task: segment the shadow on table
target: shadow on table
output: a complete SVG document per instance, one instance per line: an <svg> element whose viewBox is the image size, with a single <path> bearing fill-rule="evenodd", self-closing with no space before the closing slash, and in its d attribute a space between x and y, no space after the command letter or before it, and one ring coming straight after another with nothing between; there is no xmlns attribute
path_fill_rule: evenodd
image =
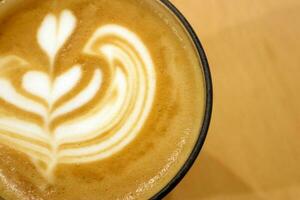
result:
<svg viewBox="0 0 300 200"><path fill-rule="evenodd" d="M165 198L167 200L179 200L183 199L194 200L210 198L217 196L225 195L227 196L243 194L252 192L251 188L237 176L237 175L207 152L203 152L198 160L190 171L181 183L177 187L174 191Z"/></svg>

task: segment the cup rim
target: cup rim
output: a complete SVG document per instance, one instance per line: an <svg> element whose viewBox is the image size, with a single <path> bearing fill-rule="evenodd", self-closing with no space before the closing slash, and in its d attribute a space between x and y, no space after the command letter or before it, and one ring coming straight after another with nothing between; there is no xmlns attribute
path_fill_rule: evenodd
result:
<svg viewBox="0 0 300 200"><path fill-rule="evenodd" d="M181 168L173 178L173 179L149 200L158 200L162 199L175 188L184 177L190 169L194 163L198 156L204 144L206 138L210 123L212 114L213 100L213 90L212 79L208 62L204 49L199 39L194 30L190 24L181 12L168 0L158 0L162 3L177 17L187 31L193 42L199 55L201 67L203 71L204 75L205 83L206 94L205 95L206 99L205 106L204 118L202 122L200 131L199 136L193 149L191 153L184 164Z"/></svg>

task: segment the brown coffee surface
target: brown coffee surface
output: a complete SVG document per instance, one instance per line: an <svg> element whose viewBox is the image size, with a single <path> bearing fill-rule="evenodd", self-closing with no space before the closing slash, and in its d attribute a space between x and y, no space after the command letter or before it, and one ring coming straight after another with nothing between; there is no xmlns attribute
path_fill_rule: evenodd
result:
<svg viewBox="0 0 300 200"><path fill-rule="evenodd" d="M159 2L151 0L55 0L31 1L7 1L0 4L0 85L7 86L11 82L11 89L7 91L14 91L30 101L45 107L48 113L52 113L61 106L70 101L87 88L99 70L102 78L101 89L85 104L55 117L48 122L49 115L42 116L29 105L26 109L13 103L4 93L0 97L0 196L7 200L24 199L40 200L148 199L159 191L175 176L187 159L193 148L198 137L205 107L205 95L203 74L195 47L183 27L173 14ZM119 82L114 83L118 68L127 81L129 94L132 94L114 116L119 120L112 126L106 127L105 131L100 128L87 133L98 135L78 142L76 138L53 146L56 128L72 122L79 124L87 117L92 118L94 113L104 105L116 102L123 89L118 87ZM127 41L114 35L107 36L93 42L89 49L95 53L104 44L112 44L127 50L129 56L133 61L127 63L120 58L112 63L104 54L88 54L84 52L96 30L107 25L117 25L135 34L147 49L153 64L154 81L147 67L149 67L130 40ZM42 23L48 15L59 16L66 10L71 12L76 20L76 25L71 35L61 47L52 63L38 41L37 36ZM52 88L55 80L74 69L81 69L81 75L75 86L49 106L51 96L43 97L24 89L24 77L34 71L37 78L36 84L42 84L44 74L49 75ZM48 136L44 138L32 137L25 134L27 130L8 128L7 121L1 121L8 118L42 127L42 133ZM82 150L109 140L119 131L127 134L111 146L96 152L81 153ZM124 131L124 127L130 123L129 119L135 112L139 113L130 126L142 126ZM113 149L129 138L135 129L136 136L112 154ZM150 88L155 84L152 101L150 101L151 95ZM135 108L140 105L144 108L137 112ZM137 68L129 68L136 63ZM100 136L96 132L104 131ZM140 97L142 104L138 104ZM27 131L30 136L32 130Z"/></svg>

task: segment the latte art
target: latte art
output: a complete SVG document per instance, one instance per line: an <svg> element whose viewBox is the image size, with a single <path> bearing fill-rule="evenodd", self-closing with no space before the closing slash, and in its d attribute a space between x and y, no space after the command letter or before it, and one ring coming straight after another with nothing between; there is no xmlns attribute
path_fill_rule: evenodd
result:
<svg viewBox="0 0 300 200"><path fill-rule="evenodd" d="M74 200L78 199L101 200L151 199L174 180L190 160L191 152L195 153L195 144L201 144L199 133L207 112L206 97L208 96L203 68L197 49L185 27L164 2L157 0L28 0L6 0L0 7L0 199L13 200Z"/></svg>
<svg viewBox="0 0 300 200"><path fill-rule="evenodd" d="M147 48L135 33L121 26L114 24L105 25L95 30L82 50L82 55L93 60L93 65L85 65L81 63L77 63L58 75L55 75L56 61L59 57L61 48L67 43L76 28L77 20L71 10L64 10L57 16L50 13L45 17L37 31L36 40L41 49L48 58L49 65L45 71L36 70L31 61L25 58L13 55L0 56L0 101L4 101L7 106L0 108L8 114L0 116L0 136L1 142L28 155L42 175L49 181L53 181L55 167L62 163L84 163L96 161L106 158L121 150L135 139L145 122L151 110L155 95L156 85L156 76L151 56ZM21 69L22 73L15 76L8 76L16 69ZM101 66L102 62L96 63L97 59L105 59L107 65ZM83 108L84 112L80 112Z"/></svg>

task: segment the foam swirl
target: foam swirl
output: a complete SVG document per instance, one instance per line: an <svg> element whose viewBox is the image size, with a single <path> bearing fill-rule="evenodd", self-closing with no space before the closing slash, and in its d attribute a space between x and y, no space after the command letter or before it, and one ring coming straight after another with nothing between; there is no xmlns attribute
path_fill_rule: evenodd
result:
<svg viewBox="0 0 300 200"><path fill-rule="evenodd" d="M60 56L60 49L68 42L76 27L77 19L70 10L64 10L58 17L53 14L48 14L44 19L37 32L37 42L49 60L49 68L46 72L35 69L30 62L23 58L12 55L0 57L0 141L14 148L27 154L33 161L43 176L53 182L55 167L61 163L84 163L96 161L109 157L127 146L138 134L146 121L151 109L155 95L156 83L156 75L150 53L140 38L133 32L119 25L111 24L100 27L91 35L82 51L82 55L91 59L95 58L106 60L107 66L101 66L101 62L96 66L85 67L80 63L69 67L62 73L54 76L56 58ZM19 81L19 86L8 74L17 69L22 71Z"/></svg>

